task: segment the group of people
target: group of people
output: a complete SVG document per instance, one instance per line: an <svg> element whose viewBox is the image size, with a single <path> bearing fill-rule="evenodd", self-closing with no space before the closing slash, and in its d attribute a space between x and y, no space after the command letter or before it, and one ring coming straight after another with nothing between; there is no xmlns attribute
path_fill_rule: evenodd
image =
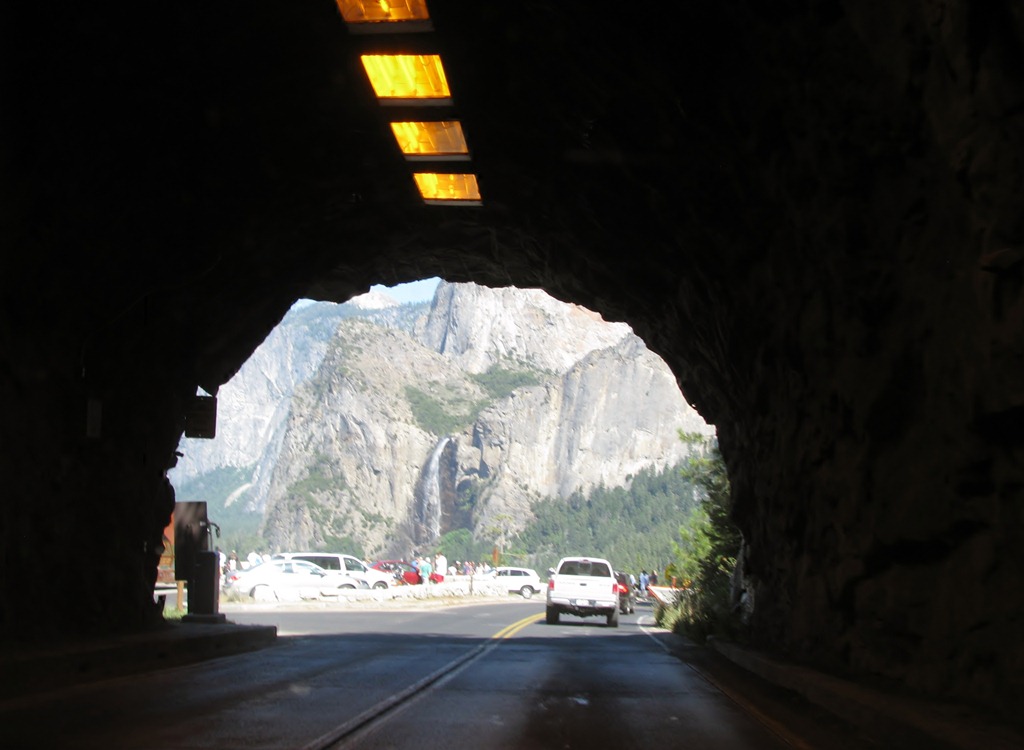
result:
<svg viewBox="0 0 1024 750"><path fill-rule="evenodd" d="M493 568L485 562L461 561L456 560L453 565L449 568L451 574L456 575L460 574L466 576L471 576L479 574L486 574L492 572Z"/></svg>
<svg viewBox="0 0 1024 750"><path fill-rule="evenodd" d="M218 547L215 550L218 555L220 568L222 574L227 574L233 571L251 568L264 562L268 561L272 558L269 553L250 551L244 559L239 557L236 551L232 550L229 555Z"/></svg>
<svg viewBox="0 0 1024 750"><path fill-rule="evenodd" d="M410 562L420 575L421 580L425 583L431 583L431 575L454 577L458 575L469 576L488 573L493 570L487 563L483 562L462 561L456 560L450 564L446 556L440 551L433 556L415 554L411 557Z"/></svg>
<svg viewBox="0 0 1024 750"><path fill-rule="evenodd" d="M649 586L654 586L658 585L658 576L657 571L653 570L649 573L645 570L642 570L638 578L631 573L629 575L631 584L637 592L637 596L646 597L647 591Z"/></svg>
<svg viewBox="0 0 1024 750"><path fill-rule="evenodd" d="M431 576L435 574L443 577L447 569L447 560L443 553L439 552L432 557L428 555L420 556L415 554L409 563L416 569L422 583L429 584L433 582Z"/></svg>

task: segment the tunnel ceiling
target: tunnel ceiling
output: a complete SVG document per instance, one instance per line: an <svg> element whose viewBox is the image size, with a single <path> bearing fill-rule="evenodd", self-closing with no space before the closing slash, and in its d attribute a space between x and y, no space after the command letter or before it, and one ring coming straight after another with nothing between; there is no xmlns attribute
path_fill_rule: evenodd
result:
<svg viewBox="0 0 1024 750"><path fill-rule="evenodd" d="M746 543L741 584L756 603L750 626L759 643L818 664L897 679L917 689L1019 705L1021 589L1024 383L1024 224L1021 219L1022 11L1014 2L727 2L609 7L580 2L430 2L434 31L412 37L350 34L332 1L255 0L114 8L60 1L5 8L2 225L5 234L2 354L9 497L4 539L6 565L27 567L40 548L63 551L85 535L118 531L98 555L104 591L79 619L83 628L145 621L154 546L174 500L163 478L182 431L183 413L197 386L216 393L299 297L343 301L369 288L427 277L537 288L630 324L674 370L686 396L718 430ZM357 57L368 49L440 53L479 178L483 207L423 206ZM53 606L8 582L0 611L4 633L33 629L22 613ZM88 405L102 406L102 432L84 430ZM987 643L1017 644L995 657Z"/></svg>
<svg viewBox="0 0 1024 750"><path fill-rule="evenodd" d="M683 296L696 308L724 302L748 307L753 337L765 321L740 284L785 236L795 252L813 254L787 211L788 192L814 188L776 183L775 164L799 156L798 134L821 126L802 109L817 93L778 83L808 68L845 72L849 47L869 66L864 44L834 18L765 16L741 6L679 8L662 21L641 13L596 13L588 3L430 3L435 31L419 35L351 35L332 2L314 3L299 13L275 2L253 2L242 11L232 4L169 10L142 31L135 16L98 21L88 11L73 7L43 29L44 39L29 52L25 67L37 73L20 91L32 106L21 137L39 144L29 169L50 172L32 200L55 245L80 238L104 246L105 261L87 251L62 263L69 277L101 283L116 279L153 288L147 304L195 309L198 325L224 316L205 306L248 304L255 287L270 284L264 330L295 295L343 300L377 282L388 284L434 275L495 285L541 286L559 298L581 302L613 319L628 319L662 354L678 334L659 300ZM386 124L394 112L378 105L358 60L360 51L440 52L453 91L453 113L464 123L484 196L483 209L423 207ZM853 90L832 106L834 123L845 122L859 95ZM230 367L237 367L252 347L245 335ZM109 317L133 299L110 299ZM888 106L888 84L871 94ZM75 204L74 217L55 216ZM646 331L645 317L660 321Z"/></svg>

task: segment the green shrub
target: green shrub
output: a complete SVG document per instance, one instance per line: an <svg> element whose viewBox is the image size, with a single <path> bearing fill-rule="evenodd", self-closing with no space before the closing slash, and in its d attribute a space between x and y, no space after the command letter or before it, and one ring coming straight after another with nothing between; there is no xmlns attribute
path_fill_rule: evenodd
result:
<svg viewBox="0 0 1024 750"><path fill-rule="evenodd" d="M732 580L742 537L730 519L731 500L729 484L723 460L717 446L704 443L700 452L685 464L684 473L702 490L699 506L680 529L672 571L690 585L674 607L661 615L663 622L670 623L673 631L682 633L698 642L703 642L710 635L721 635L733 638L741 637L741 628L732 611ZM700 438L680 435L687 441L696 444Z"/></svg>
<svg viewBox="0 0 1024 750"><path fill-rule="evenodd" d="M163 617L165 621L169 621L176 622L180 621L187 612L187 610L168 607L163 610Z"/></svg>
<svg viewBox="0 0 1024 750"><path fill-rule="evenodd" d="M491 545L474 539L471 530L464 528L451 530L443 535L437 545L439 550L443 552L450 562L471 560L477 561L490 556Z"/></svg>
<svg viewBox="0 0 1024 750"><path fill-rule="evenodd" d="M412 386L406 386L405 392L417 424L425 431L435 435L447 435L474 421L487 402L473 402L463 399L453 398L448 401L444 401Z"/></svg>
<svg viewBox="0 0 1024 750"><path fill-rule="evenodd" d="M506 397L519 388L536 385L541 381L536 373L530 371L505 369L495 365L486 372L472 375L473 380L483 387L494 400Z"/></svg>

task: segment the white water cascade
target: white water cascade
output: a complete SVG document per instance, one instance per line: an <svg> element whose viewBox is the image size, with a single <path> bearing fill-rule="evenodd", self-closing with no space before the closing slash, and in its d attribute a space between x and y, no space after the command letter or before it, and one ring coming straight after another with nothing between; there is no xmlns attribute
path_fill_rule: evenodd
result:
<svg viewBox="0 0 1024 750"><path fill-rule="evenodd" d="M441 493L439 470L440 459L444 449L452 439L444 436L436 445L427 463L423 469L417 495L417 511L423 538L419 539L419 543L432 543L440 537L442 512Z"/></svg>

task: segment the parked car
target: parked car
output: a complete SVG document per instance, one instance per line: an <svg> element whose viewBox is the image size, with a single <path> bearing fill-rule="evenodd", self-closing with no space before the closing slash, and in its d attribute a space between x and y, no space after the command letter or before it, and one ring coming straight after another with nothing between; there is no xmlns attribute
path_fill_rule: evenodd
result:
<svg viewBox="0 0 1024 750"><path fill-rule="evenodd" d="M370 567L381 572L389 573L398 584L414 585L420 583L420 576L414 567L409 563L405 561L391 560L379 560L372 563Z"/></svg>
<svg viewBox="0 0 1024 750"><path fill-rule="evenodd" d="M493 578L499 583L503 583L509 593L520 593L526 600L543 590L539 575L534 569L504 566L500 566L494 570Z"/></svg>
<svg viewBox="0 0 1024 750"><path fill-rule="evenodd" d="M286 559L303 560L318 565L326 570L340 572L358 580L365 581L368 587L376 589L382 589L387 588L395 582L394 577L385 572L374 569L354 556L346 554L323 552L286 552L273 555L271 559Z"/></svg>
<svg viewBox="0 0 1024 750"><path fill-rule="evenodd" d="M619 598L619 611L623 614L631 614L635 612L635 593L630 581L628 574L620 571L615 571L615 577L618 584Z"/></svg>
<svg viewBox="0 0 1024 750"><path fill-rule="evenodd" d="M300 560L271 560L248 569L231 571L226 577L224 588L225 592L233 592L261 601L293 600L300 598L318 598L322 595L336 595L340 589L368 588L366 583L336 571L328 571L312 563Z"/></svg>
<svg viewBox="0 0 1024 750"><path fill-rule="evenodd" d="M403 560L379 560L371 564L372 569L389 573L398 581L402 584L416 585L422 583L422 579L419 573L413 565L407 561ZM444 579L444 575L433 571L430 575L430 581L433 583L441 583Z"/></svg>

